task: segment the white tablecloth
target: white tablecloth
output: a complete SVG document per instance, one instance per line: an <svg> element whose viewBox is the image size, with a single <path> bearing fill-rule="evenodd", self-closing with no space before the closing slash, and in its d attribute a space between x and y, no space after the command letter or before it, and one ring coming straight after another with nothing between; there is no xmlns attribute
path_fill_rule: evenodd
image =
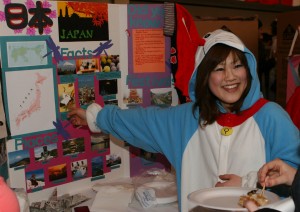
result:
<svg viewBox="0 0 300 212"><path fill-rule="evenodd" d="M115 205L110 208L109 207L103 208L102 208L97 211L92 210L92 206L95 200L95 198L97 194L98 193L91 189L89 190L82 191L82 195L83 194L90 198L89 200L77 206L88 206L91 212L163 212L178 212L178 206L177 202L166 204L157 205L147 209L143 209L139 202L137 201L135 197L132 198L131 203L129 203L127 207L121 208L119 208L117 203L118 199L115 198L110 200L106 199L106 201L110 201L112 202L107 202L106 205L107 206L111 205L115 203Z"/></svg>

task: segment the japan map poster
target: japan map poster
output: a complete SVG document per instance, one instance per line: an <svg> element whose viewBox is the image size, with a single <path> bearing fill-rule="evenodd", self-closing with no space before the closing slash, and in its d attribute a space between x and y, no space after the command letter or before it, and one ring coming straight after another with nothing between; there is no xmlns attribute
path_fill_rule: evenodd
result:
<svg viewBox="0 0 300 212"><path fill-rule="evenodd" d="M9 127L13 136L54 129L53 121L56 121L56 110L53 73L53 69L48 69L13 71L5 73L6 89L7 107L9 122Z"/></svg>
<svg viewBox="0 0 300 212"><path fill-rule="evenodd" d="M56 121L57 117L56 97L56 79L55 70L50 62L51 60L50 56L46 56L48 50L45 39L49 36L31 37L16 36L12 37L8 36L3 36L1 39L2 70L2 75L3 85L5 89L3 90L6 115L8 121L8 125L12 136L21 135L50 130L54 129L53 121Z"/></svg>
<svg viewBox="0 0 300 212"><path fill-rule="evenodd" d="M85 108L95 102L101 105L108 101L118 102L121 96L118 89L112 94L102 96L103 92L111 89L107 85L102 87L102 81L114 81L117 88L124 68L122 61L126 61L126 48L121 48L120 37L126 38L125 23L120 29L120 11L126 11L126 5L111 5L104 3L97 3L56 1L12 0L3 2L0 6L0 47L4 103L9 132L7 143L9 182L14 187L23 187L27 192L31 201L37 200L42 198L46 199L47 191L59 185L58 194L62 195L78 187L90 186L100 179L114 179L125 175L129 170L129 165L125 157L129 157L128 152L119 145L112 143L109 135L94 135L85 127L78 128L72 126L67 117L70 108L77 107Z"/></svg>

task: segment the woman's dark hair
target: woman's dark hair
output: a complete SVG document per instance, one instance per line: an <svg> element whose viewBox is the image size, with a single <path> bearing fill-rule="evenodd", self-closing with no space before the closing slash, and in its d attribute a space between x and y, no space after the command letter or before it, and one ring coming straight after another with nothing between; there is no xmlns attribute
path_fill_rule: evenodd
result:
<svg viewBox="0 0 300 212"><path fill-rule="evenodd" d="M248 64L246 57L243 52L237 49L224 44L216 44L209 50L200 64L197 69L196 83L195 88L195 95L196 101L193 107L194 113L198 109L200 113L199 124L201 127L205 127L206 125L211 124L217 119L220 114L217 103L218 98L210 91L208 83L210 74L216 67L219 64L225 60L232 51L233 55L241 61L241 64L245 66L247 73L247 86L244 92L239 100L231 106L231 111L239 115L242 104L250 89L251 85L252 76L251 76Z"/></svg>

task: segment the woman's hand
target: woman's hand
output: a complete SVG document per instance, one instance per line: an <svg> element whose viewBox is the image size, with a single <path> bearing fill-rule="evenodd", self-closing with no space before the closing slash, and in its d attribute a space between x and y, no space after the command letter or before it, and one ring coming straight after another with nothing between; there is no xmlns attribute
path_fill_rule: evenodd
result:
<svg viewBox="0 0 300 212"><path fill-rule="evenodd" d="M80 126L87 125L86 112L84 109L80 108L74 108L72 109L71 109L69 113L68 112L67 116L73 126Z"/></svg>
<svg viewBox="0 0 300 212"><path fill-rule="evenodd" d="M279 159L274 160L267 163L261 167L258 173L258 180L262 186L266 185L264 186L270 187L282 184L291 185L294 179L297 170L286 163Z"/></svg>
<svg viewBox="0 0 300 212"><path fill-rule="evenodd" d="M240 187L242 184L242 178L240 176L233 174L223 174L225 175L220 175L219 178L224 182L217 182L215 186L216 187L227 187L225 186L234 187Z"/></svg>

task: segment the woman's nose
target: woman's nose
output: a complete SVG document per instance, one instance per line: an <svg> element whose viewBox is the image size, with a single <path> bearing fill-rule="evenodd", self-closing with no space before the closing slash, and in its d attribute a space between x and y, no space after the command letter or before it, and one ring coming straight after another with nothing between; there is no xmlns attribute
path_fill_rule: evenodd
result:
<svg viewBox="0 0 300 212"><path fill-rule="evenodd" d="M225 78L224 76L225 80L230 80L234 79L234 76L233 69L229 68L226 68L225 71Z"/></svg>

